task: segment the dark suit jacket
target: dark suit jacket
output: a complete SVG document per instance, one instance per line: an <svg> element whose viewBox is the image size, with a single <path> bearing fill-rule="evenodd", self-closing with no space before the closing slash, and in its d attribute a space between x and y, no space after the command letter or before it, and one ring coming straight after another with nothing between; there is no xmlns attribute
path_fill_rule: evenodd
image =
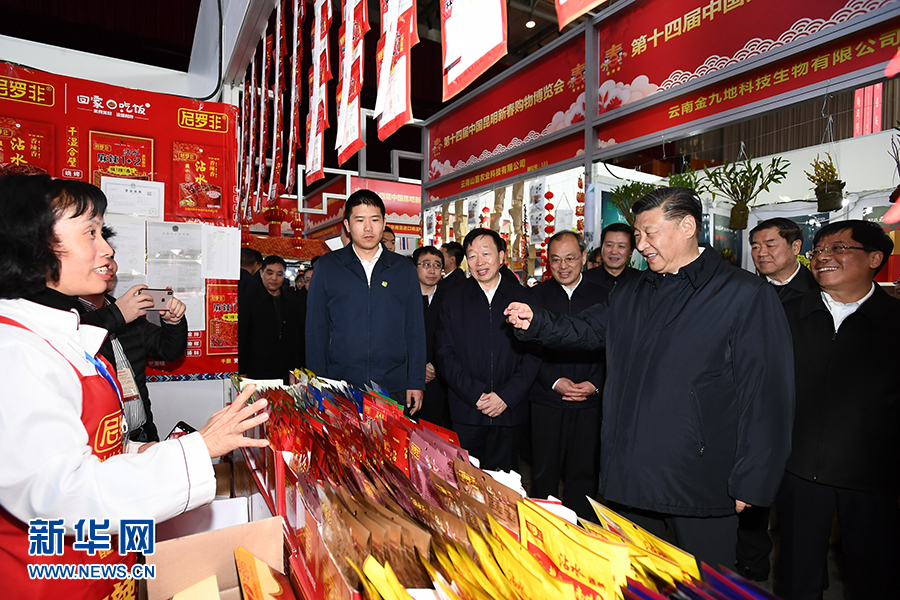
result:
<svg viewBox="0 0 900 600"><path fill-rule="evenodd" d="M289 370L304 366L304 315L294 294L282 292L280 311L276 305L276 300L263 286L245 293L239 304L239 371L255 379L280 379L287 381Z"/></svg>
<svg viewBox="0 0 900 600"><path fill-rule="evenodd" d="M447 384L437 366L434 352L436 333L440 318L440 308L447 291L442 286L438 285L430 303L426 308L423 301L426 342L426 361L434 366L436 371L436 377L431 381L425 384L425 390L423 407L415 417L443 426L449 427L449 413L447 409Z"/></svg>
<svg viewBox="0 0 900 600"><path fill-rule="evenodd" d="M641 271L628 266L626 266L622 273L616 277L612 276L605 268L602 264L598 267L585 271L584 275L587 279L601 284L611 293L616 286L621 284L628 280L640 275Z"/></svg>
<svg viewBox="0 0 900 600"><path fill-rule="evenodd" d="M804 295L811 290L819 290L818 285L812 273L805 267L801 263L799 271L793 279L788 283L784 285L773 285L777 293L779 298L783 304L793 299Z"/></svg>
<svg viewBox="0 0 900 600"><path fill-rule="evenodd" d="M450 273L443 277L439 283L439 287L443 287L446 291L459 285L467 280L467 277L461 268L456 268Z"/></svg>

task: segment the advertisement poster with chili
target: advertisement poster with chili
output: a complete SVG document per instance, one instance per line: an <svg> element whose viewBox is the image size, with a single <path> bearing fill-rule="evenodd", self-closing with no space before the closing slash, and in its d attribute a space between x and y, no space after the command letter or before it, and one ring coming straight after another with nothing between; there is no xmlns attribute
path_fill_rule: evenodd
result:
<svg viewBox="0 0 900 600"><path fill-rule="evenodd" d="M91 130L89 134L90 162L90 182L99 188L101 184L101 177L115 177L149 181L154 180L153 156L154 140L150 138L123 135Z"/></svg>
<svg viewBox="0 0 900 600"><path fill-rule="evenodd" d="M15 173L25 174L46 173L54 174L54 158L55 128L53 124L9 117L0 117L0 176Z"/></svg>
<svg viewBox="0 0 900 600"><path fill-rule="evenodd" d="M206 354L211 355L237 354L238 350L237 288L236 284L219 284L207 283L206 306L208 326L206 331L207 335Z"/></svg>
<svg viewBox="0 0 900 600"><path fill-rule="evenodd" d="M218 220L226 217L223 199L225 152L224 148L184 142L173 143L172 162L173 183L172 192L175 198L175 211L178 216Z"/></svg>

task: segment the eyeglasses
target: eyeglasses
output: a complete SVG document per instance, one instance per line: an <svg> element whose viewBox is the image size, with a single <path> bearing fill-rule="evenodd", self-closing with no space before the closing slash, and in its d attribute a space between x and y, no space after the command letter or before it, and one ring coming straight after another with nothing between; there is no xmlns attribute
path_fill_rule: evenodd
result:
<svg viewBox="0 0 900 600"><path fill-rule="evenodd" d="M443 268L443 264L439 262L430 262L426 261L417 263L417 266L421 267L426 270L431 269L436 269L440 270Z"/></svg>
<svg viewBox="0 0 900 600"><path fill-rule="evenodd" d="M806 253L806 257L810 260L817 257L824 252L830 255L837 255L842 254L847 250L853 249L866 250L866 248L849 246L835 243L831 245L820 248L816 248L811 250Z"/></svg>
<svg viewBox="0 0 900 600"><path fill-rule="evenodd" d="M566 257L554 257L549 260L550 264L554 266L558 266L563 263L567 265L574 265L580 260L581 256L568 256Z"/></svg>

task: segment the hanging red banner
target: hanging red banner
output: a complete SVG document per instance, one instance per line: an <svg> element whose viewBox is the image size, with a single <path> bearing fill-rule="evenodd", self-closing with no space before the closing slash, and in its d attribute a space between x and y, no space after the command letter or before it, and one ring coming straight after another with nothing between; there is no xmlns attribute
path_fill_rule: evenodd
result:
<svg viewBox="0 0 900 600"><path fill-rule="evenodd" d="M441 3L443 86L443 98L445 102L463 90L502 57L507 54L507 24L506 3L502 0L453 1L449 0Z"/></svg>
<svg viewBox="0 0 900 600"><path fill-rule="evenodd" d="M363 0L344 0L342 5L344 21L340 28L339 55L340 64L339 79L336 96L338 120L336 142L339 164L343 164L365 144L361 136L361 109L359 95L362 85L364 70L364 49L363 40L365 32L369 31L366 4ZM349 27L350 35L346 35Z"/></svg>
<svg viewBox="0 0 900 600"><path fill-rule="evenodd" d="M816 2L787 2L772 0L653 0L634 4L601 25L598 30L600 58L599 87L599 113L639 101L658 92L707 75L751 57L759 55L887 5L892 0L820 0Z"/></svg>
<svg viewBox="0 0 900 600"><path fill-rule="evenodd" d="M54 164L54 151L55 129L53 124L37 122L19 118L0 117L0 175L15 173L55 173ZM78 166L78 140L77 130L70 134L68 140L74 140L71 145L67 144L66 156L74 158L70 162L74 168Z"/></svg>
<svg viewBox="0 0 900 600"><path fill-rule="evenodd" d="M557 132L584 120L584 38L579 36L482 94L464 103L429 125L429 180L445 177L460 169L485 161L496 161L502 154L514 151L523 144Z"/></svg>
<svg viewBox="0 0 900 600"><path fill-rule="evenodd" d="M260 82L261 93L260 98L259 123L259 140L257 177L256 182L254 208L254 212L259 213L263 208L263 192L267 190L265 177L266 173L266 156L268 148L269 126L268 128L269 80L271 71L273 40L273 35L264 35L261 77Z"/></svg>
<svg viewBox="0 0 900 600"><path fill-rule="evenodd" d="M267 197L267 206L277 205L282 188L281 179L283 152L283 145L286 139L283 133L283 98L285 81L284 74L284 21L283 2L276 4L276 38L273 49L274 53L273 60L275 72L274 83L274 111L273 118L275 135L273 135L272 146L271 164Z"/></svg>
<svg viewBox="0 0 900 600"><path fill-rule="evenodd" d="M382 3L382 35L376 48L377 86L376 104L374 111L378 129L379 140L383 141L403 125L412 121L412 111L410 93L410 49L419 42L417 27L415 0L387 0Z"/></svg>
<svg viewBox="0 0 900 600"><path fill-rule="evenodd" d="M324 131L328 126L327 93L327 82L330 78L328 31L331 23L331 5L329 1L316 0L314 4L314 17L311 62L309 73L309 91L310 97L307 122L306 165L305 181L308 185L324 176Z"/></svg>
<svg viewBox="0 0 900 600"><path fill-rule="evenodd" d="M717 84L625 116L600 126L598 134L598 146L603 148L707 117L748 104L767 99L888 61L900 46L900 31L895 22L870 29L801 54L789 57Z"/></svg>
<svg viewBox="0 0 900 600"><path fill-rule="evenodd" d="M584 154L584 132L579 132L497 162L469 174L444 181L427 189L428 202L444 200L489 184L494 184L518 175L567 160Z"/></svg>
<svg viewBox="0 0 900 600"><path fill-rule="evenodd" d="M301 147L300 111L302 91L301 87L302 77L302 58L303 54L302 35L302 27L305 16L305 0L293 0L293 29L292 42L293 46L291 76L291 104L290 127L285 194L293 194L296 178L297 150Z"/></svg>
<svg viewBox="0 0 900 600"><path fill-rule="evenodd" d="M561 32L565 26L585 13L605 2L607 0L555 0L555 4L559 26Z"/></svg>

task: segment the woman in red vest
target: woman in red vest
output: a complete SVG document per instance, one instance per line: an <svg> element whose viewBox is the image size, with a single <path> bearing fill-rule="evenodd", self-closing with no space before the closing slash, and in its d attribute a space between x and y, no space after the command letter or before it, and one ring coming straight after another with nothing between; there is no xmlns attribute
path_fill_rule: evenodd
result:
<svg viewBox="0 0 900 600"><path fill-rule="evenodd" d="M151 446L138 454L124 454L122 395L113 367L97 354L106 331L80 322L77 310L63 310L67 298L104 293L112 274L108 269L112 251L101 235L107 201L101 191L88 183L37 176L9 176L0 181L0 369L3 375L0 408L0 575L4 598L104 599L137 597L133 581L122 576L136 560L132 550L119 555L120 520L164 520L213 500L215 481L211 460L241 446L263 446L267 442L243 437L242 433L267 419L262 400L244 407L252 388L240 395L235 403L214 414L199 432ZM32 578L36 567L75 565L66 578ZM102 578L83 578L93 568Z"/></svg>

